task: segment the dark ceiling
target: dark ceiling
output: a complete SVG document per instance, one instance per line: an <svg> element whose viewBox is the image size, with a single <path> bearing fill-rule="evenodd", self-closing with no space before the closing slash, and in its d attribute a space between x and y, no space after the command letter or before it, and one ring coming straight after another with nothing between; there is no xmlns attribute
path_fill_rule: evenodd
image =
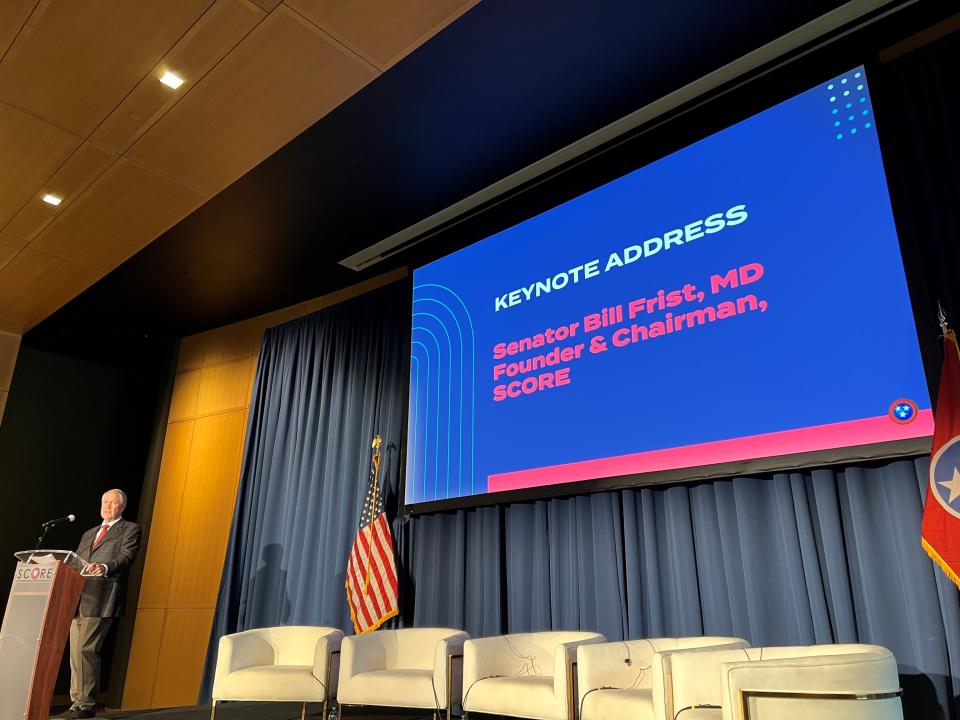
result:
<svg viewBox="0 0 960 720"><path fill-rule="evenodd" d="M684 2L483 0L478 6L36 328L31 335L83 332L90 328L123 334L185 335L230 323L342 288L412 260L403 254L359 274L339 265L338 261L395 233L844 3L833 0L770 2L763 0L688 0ZM425 252L441 253L445 244L431 241Z"/></svg>

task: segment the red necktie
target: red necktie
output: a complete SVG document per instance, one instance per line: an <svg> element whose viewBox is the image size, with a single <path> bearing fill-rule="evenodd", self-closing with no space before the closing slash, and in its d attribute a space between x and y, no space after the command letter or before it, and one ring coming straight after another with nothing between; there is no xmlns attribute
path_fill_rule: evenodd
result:
<svg viewBox="0 0 960 720"><path fill-rule="evenodd" d="M102 527L100 532L93 543L93 547L96 547L103 539L109 528L109 525L105 524Z"/></svg>

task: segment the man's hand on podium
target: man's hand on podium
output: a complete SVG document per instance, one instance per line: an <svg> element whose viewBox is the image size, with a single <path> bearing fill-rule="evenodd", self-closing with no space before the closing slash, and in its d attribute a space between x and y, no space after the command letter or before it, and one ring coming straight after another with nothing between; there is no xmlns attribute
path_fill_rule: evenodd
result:
<svg viewBox="0 0 960 720"><path fill-rule="evenodd" d="M106 566L101 563L88 563L84 569L84 574L91 576L103 576L106 570Z"/></svg>

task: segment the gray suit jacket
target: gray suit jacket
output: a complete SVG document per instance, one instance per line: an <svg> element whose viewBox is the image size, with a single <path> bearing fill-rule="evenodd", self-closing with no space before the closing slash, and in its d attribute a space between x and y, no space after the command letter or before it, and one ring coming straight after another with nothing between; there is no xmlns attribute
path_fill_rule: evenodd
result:
<svg viewBox="0 0 960 720"><path fill-rule="evenodd" d="M90 529L84 533L76 552L83 558L91 562L103 563L109 567L107 577L87 577L81 596L77 615L81 617L119 617L123 613L126 591L126 581L129 569L136 557L139 549L141 534L140 526L122 518L110 528L102 541L94 548L93 543L102 525Z"/></svg>

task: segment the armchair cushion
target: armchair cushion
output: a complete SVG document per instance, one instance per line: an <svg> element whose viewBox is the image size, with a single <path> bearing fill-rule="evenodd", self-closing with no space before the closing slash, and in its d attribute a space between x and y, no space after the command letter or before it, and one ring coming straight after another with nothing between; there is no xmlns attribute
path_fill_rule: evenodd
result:
<svg viewBox="0 0 960 720"><path fill-rule="evenodd" d="M342 684L338 700L341 704L350 705L383 706L411 708L423 708L446 707L440 705L439 697L434 697L433 674L431 670L409 669L372 670L353 677L351 682Z"/></svg>
<svg viewBox="0 0 960 720"><path fill-rule="evenodd" d="M411 708L447 708L450 701L447 696L448 656L461 654L464 641L469 636L460 630L445 628L410 628L395 630L380 630L369 634L343 638L338 691L338 701L345 705L366 705ZM452 688L451 695L458 699L460 694L460 673L458 662L451 677Z"/></svg>
<svg viewBox="0 0 960 720"><path fill-rule="evenodd" d="M578 648L578 683L581 717L585 720L630 716L639 719L672 717L663 698L663 670L660 666L662 653L674 650L708 646L743 647L749 645L739 638L725 637L682 637L627 640L618 642L584 645ZM658 687L661 696L655 698L654 675L661 679Z"/></svg>
<svg viewBox="0 0 960 720"><path fill-rule="evenodd" d="M654 717L652 691L648 688L624 689L610 688L608 689L595 689L585 695L581 693L579 709L581 720L621 720L625 718L634 718L638 720L647 720Z"/></svg>
<svg viewBox="0 0 960 720"><path fill-rule="evenodd" d="M568 699L567 666L575 660L578 646L587 643L603 642L605 638L600 634L588 632L560 632L522 633L465 641L463 666L464 710L547 720L563 720L568 717Z"/></svg>
<svg viewBox="0 0 960 720"><path fill-rule="evenodd" d="M476 682L466 697L466 710L498 715L529 718L546 717L542 712L557 705L552 677L541 677L524 676L520 677L498 677ZM567 718L565 713L560 718Z"/></svg>
<svg viewBox="0 0 960 720"><path fill-rule="evenodd" d="M330 688L326 687L328 672L332 652L339 650L343 632L335 628L304 626L279 627L255 629L224 636L220 639L212 695L214 701L229 700L322 702L335 694L336 667L329 668Z"/></svg>
<svg viewBox="0 0 960 720"><path fill-rule="evenodd" d="M284 701L313 702L323 702L327 697L322 684L314 676L310 665L302 666L265 666L246 668L233 672L219 682L215 700Z"/></svg>

